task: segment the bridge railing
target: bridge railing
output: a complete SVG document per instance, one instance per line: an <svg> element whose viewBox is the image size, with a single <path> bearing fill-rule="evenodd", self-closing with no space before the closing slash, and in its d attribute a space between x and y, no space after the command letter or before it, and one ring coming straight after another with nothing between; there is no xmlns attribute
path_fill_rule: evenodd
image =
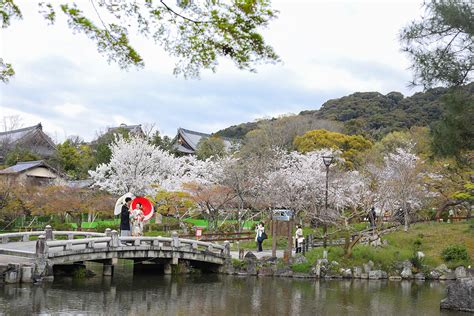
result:
<svg viewBox="0 0 474 316"><path fill-rule="evenodd" d="M74 239L76 237L90 238L93 237L104 237L105 233L88 232L76 231L53 231L51 226L47 225L44 231L20 232L0 234L0 242L3 244L7 243L11 241L21 242L25 242L30 241L30 237L34 236L38 237L42 235L46 237L47 240L52 240L57 237L63 236L70 240Z"/></svg>
<svg viewBox="0 0 474 316"><path fill-rule="evenodd" d="M88 235L88 238L80 239L56 240L47 240L45 235L39 236L36 246L36 252L37 256L46 256L50 253L49 249L61 248L62 251L74 250L73 246L85 246L81 249L106 249L122 247L129 248L127 247L147 246L153 248L164 249L166 248L178 251L206 251L215 255L226 257L230 257L230 245L227 241L222 245L194 240L188 239L180 239L176 233L172 233L172 237L118 237L118 231L107 229L105 233L98 237Z"/></svg>

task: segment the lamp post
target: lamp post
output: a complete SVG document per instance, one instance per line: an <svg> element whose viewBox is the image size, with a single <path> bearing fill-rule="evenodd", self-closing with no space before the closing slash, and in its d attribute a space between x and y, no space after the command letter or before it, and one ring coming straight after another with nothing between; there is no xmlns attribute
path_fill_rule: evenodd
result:
<svg viewBox="0 0 474 316"><path fill-rule="evenodd" d="M329 169L330 165L334 162L334 157L332 156L322 156L323 162L326 167L326 180L325 201L325 214L327 217L328 205L328 187L329 173ZM324 239L323 240L323 245L325 249L327 246L327 225L325 222L323 225L323 235Z"/></svg>

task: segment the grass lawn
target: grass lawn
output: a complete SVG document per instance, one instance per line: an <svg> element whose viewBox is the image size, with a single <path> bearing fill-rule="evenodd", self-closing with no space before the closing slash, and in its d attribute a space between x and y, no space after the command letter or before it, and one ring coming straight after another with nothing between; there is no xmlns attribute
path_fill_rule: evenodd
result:
<svg viewBox="0 0 474 316"><path fill-rule="evenodd" d="M198 227L202 227L207 228L208 226L208 221L204 219L198 219L188 218L183 220L183 222L185 222L190 223ZM246 229L251 229L259 222L257 221L245 221L243 225L243 228ZM235 220L227 220L226 223L236 223L239 221ZM218 224L220 225L223 223L220 220Z"/></svg>
<svg viewBox="0 0 474 316"><path fill-rule="evenodd" d="M444 262L441 253L446 247L454 245L462 245L466 247L470 260L461 262L464 265L474 265L474 221L469 222L451 223L427 223L415 224L411 226L407 233L402 230L391 233L381 237L388 241L388 245L383 247L376 248L366 245L358 245L353 248L353 253L351 258L345 258L343 247L328 247L328 257L329 261L336 261L345 267L360 266L370 260L374 262L377 267L389 272L395 270L396 263L413 258L416 250L422 251L425 255L423 265L430 267L435 267L442 263L446 263L450 268L454 268L461 263L457 262ZM309 263L294 265L292 266L293 270L299 272L309 272L309 270L316 260L323 257L323 248L316 248L305 254Z"/></svg>
<svg viewBox="0 0 474 316"><path fill-rule="evenodd" d="M400 231L395 232L383 237L388 240L389 244L400 249L405 249L409 245L413 245L416 239L421 241L420 249L433 264L439 264L444 263L440 253L447 247L453 245L463 245L467 248L468 254L471 260L470 264L472 264L474 259L474 222L472 219L470 223L465 222L451 223L428 223L416 224L411 227L408 232Z"/></svg>

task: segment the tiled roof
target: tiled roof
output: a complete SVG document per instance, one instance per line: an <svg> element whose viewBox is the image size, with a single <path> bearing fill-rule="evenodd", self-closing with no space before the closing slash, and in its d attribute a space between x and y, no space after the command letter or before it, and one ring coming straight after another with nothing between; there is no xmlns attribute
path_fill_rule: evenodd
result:
<svg viewBox="0 0 474 316"><path fill-rule="evenodd" d="M29 136L33 136L36 133L40 133L42 137L49 145L53 149L55 149L55 145L48 135L46 135L42 130L42 126L40 122L39 124L32 126L14 130L4 132L0 132L0 141L4 141L8 143L16 143L21 141Z"/></svg>
<svg viewBox="0 0 474 316"><path fill-rule="evenodd" d="M180 134L189 146L192 147L192 151L182 146L177 146L177 150L184 153L194 153L200 140L203 138L207 138L212 136L213 135L189 130L183 128L179 128L178 130L178 134ZM231 150L230 149L235 141L235 140L227 138L221 137L227 150ZM181 151L181 147L183 148L187 151Z"/></svg>
<svg viewBox="0 0 474 316"><path fill-rule="evenodd" d="M10 174L19 173L36 167L43 166L48 166L41 160L37 161L19 162L15 165L2 170L0 170L0 174Z"/></svg>
<svg viewBox="0 0 474 316"><path fill-rule="evenodd" d="M38 129L42 129L41 123L38 124L33 126L32 126L14 130L4 132L0 132L0 140L5 139L7 139L12 142L18 141L30 133L34 132Z"/></svg>
<svg viewBox="0 0 474 316"><path fill-rule="evenodd" d="M117 129L123 129L131 131L142 132L141 125L142 124L135 125L131 125L121 124L120 126L114 127L110 127L106 130L109 132L113 131Z"/></svg>

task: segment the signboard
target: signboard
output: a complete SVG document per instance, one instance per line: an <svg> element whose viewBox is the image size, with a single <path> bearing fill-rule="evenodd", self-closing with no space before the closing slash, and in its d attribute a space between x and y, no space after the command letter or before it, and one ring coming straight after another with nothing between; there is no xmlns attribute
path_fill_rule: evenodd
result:
<svg viewBox="0 0 474 316"><path fill-rule="evenodd" d="M278 221L289 221L292 219L293 215L293 211L292 210L288 210L282 209L280 210L273 210L272 213L272 219Z"/></svg>
<svg viewBox="0 0 474 316"><path fill-rule="evenodd" d="M195 236L198 238L202 236L202 229L201 227L197 227L196 229Z"/></svg>

